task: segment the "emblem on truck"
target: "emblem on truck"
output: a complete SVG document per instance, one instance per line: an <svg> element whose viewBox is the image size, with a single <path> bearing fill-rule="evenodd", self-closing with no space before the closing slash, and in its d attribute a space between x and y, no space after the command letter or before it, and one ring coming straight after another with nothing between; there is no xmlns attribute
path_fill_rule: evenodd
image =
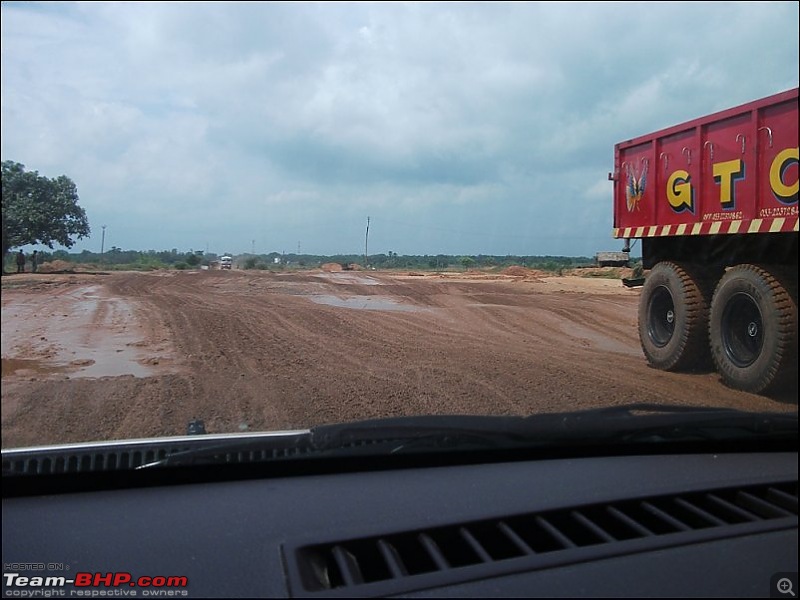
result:
<svg viewBox="0 0 800 600"><path fill-rule="evenodd" d="M637 177L635 168L629 163L624 164L627 178L626 193L627 206L629 213L635 209L640 210L639 204L645 192L648 168L648 160L642 157L641 161L643 165L641 174Z"/></svg>

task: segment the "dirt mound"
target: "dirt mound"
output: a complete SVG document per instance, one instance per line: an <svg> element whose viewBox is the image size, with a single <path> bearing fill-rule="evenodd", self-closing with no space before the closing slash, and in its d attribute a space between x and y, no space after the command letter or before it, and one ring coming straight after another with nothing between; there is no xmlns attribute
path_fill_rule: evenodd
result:
<svg viewBox="0 0 800 600"><path fill-rule="evenodd" d="M630 278L632 275L633 269L626 267L583 267L569 270L566 274L573 275L580 277L617 279Z"/></svg>
<svg viewBox="0 0 800 600"><path fill-rule="evenodd" d="M37 270L43 273L49 273L69 271L73 271L75 268L75 264L67 261L59 260L53 260L40 265Z"/></svg>
<svg viewBox="0 0 800 600"><path fill-rule="evenodd" d="M548 276L548 274L542 271L519 266L509 266L500 273L507 276L522 277L528 279L539 279Z"/></svg>
<svg viewBox="0 0 800 600"><path fill-rule="evenodd" d="M326 272L339 272L343 271L342 265L338 263L326 263L321 265L321 269Z"/></svg>

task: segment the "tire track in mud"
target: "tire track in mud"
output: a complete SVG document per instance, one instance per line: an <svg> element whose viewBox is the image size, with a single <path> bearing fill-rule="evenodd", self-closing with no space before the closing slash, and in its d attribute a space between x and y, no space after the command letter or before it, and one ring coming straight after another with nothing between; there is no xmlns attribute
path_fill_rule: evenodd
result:
<svg viewBox="0 0 800 600"><path fill-rule="evenodd" d="M725 388L714 373L692 374L666 373L649 368L640 352L636 324L637 294L562 290L542 284L511 281L407 280L375 272L362 284L357 274L342 278L307 273L229 272L118 274L106 278L106 293L134 304L144 337L150 344L168 343L175 347L177 374L143 378L117 377L91 380L3 382L3 444L14 446L22 442L46 443L183 434L190 418L203 418L209 432L297 428L359 419L427 414L525 414L579 409L635 402L662 402L672 404L708 404L753 410L791 410L791 405ZM361 310L314 303L310 295L386 298L417 310Z"/></svg>

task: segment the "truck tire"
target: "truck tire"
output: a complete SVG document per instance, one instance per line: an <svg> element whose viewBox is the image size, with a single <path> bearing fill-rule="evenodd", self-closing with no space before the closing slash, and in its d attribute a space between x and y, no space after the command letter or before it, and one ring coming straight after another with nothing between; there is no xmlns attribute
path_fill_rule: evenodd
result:
<svg viewBox="0 0 800 600"><path fill-rule="evenodd" d="M707 368L710 364L708 345L708 316L711 288L706 277L700 277L679 264L671 262L660 262L654 266L645 280L639 305L638 318L639 337L643 351L650 365L659 369L675 371Z"/></svg>
<svg viewBox="0 0 800 600"><path fill-rule="evenodd" d="M721 279L713 295L709 325L709 335L712 358L724 382L730 387L758 394L773 392L797 379L797 292L791 278L775 268L770 271L757 265L743 264L731 268Z"/></svg>

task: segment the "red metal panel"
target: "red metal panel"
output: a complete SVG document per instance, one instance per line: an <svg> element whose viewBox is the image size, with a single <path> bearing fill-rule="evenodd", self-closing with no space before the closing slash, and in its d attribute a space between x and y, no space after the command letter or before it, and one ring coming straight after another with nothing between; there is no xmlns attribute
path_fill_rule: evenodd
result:
<svg viewBox="0 0 800 600"><path fill-rule="evenodd" d="M614 225L616 237L640 237L670 235L696 235L797 230L798 200L798 88L615 145ZM758 219L768 219L770 223L761 223Z"/></svg>
<svg viewBox="0 0 800 600"><path fill-rule="evenodd" d="M700 156L696 129L692 128L682 132L672 134L659 139L657 145L659 162L658 175L655 182L656 225L675 225L683 223L695 223L700 210L697 184L700 171Z"/></svg>
<svg viewBox="0 0 800 600"><path fill-rule="evenodd" d="M755 185L757 174L755 134L755 111L749 111L739 115L711 123L704 127L703 144L703 169L700 183L702 192L703 204L701 217L703 221L730 221L756 218Z"/></svg>
<svg viewBox="0 0 800 600"><path fill-rule="evenodd" d="M656 218L655 207L655 187L651 179L655 174L652 167L655 163L654 158L654 141L650 141L640 145L632 147L620 152L618 156L619 165L617 179L614 186L615 190L615 226L637 226L653 222ZM616 219L624 215L619 223Z"/></svg>
<svg viewBox="0 0 800 600"><path fill-rule="evenodd" d="M792 217L797 218L798 214L798 104L796 99L773 105L762 110L759 117L756 141L758 149L758 218Z"/></svg>

